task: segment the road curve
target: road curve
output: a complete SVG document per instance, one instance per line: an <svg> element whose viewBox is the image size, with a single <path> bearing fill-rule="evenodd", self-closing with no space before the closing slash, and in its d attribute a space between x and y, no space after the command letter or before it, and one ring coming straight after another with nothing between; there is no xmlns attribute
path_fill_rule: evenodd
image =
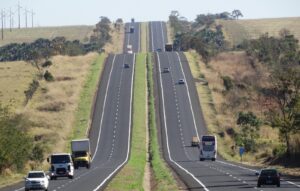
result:
<svg viewBox="0 0 300 191"><path fill-rule="evenodd" d="M195 86L187 60L183 53L179 52L155 52L156 63L155 68L156 93L158 98L156 101L159 106L159 126L161 134L161 142L164 158L172 168L180 177L190 190L232 191L233 190L274 190L274 187L270 187L256 188L257 178L255 174L256 169L247 168L239 164L234 164L223 160L219 158L216 162L207 161L199 162L199 149L190 146L192 136L198 136L206 134L206 126L201 111ZM155 22L150 24L150 38L153 42L152 49L154 51L158 48L163 46L164 40L166 35L163 27L164 23ZM299 180L290 180L287 178L281 182L281 188L276 188L276 190L299 190ZM180 85L176 82L183 77L186 81L186 85ZM164 67L170 68L170 73L161 73Z"/></svg>

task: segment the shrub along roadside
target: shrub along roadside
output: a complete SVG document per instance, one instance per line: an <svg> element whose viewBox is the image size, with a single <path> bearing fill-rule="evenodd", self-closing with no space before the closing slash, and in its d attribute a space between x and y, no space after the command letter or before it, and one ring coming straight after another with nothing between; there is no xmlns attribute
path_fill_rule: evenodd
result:
<svg viewBox="0 0 300 191"><path fill-rule="evenodd" d="M109 184L106 189L108 191L112 190L114 191L118 190L122 191L131 190L143 190L144 171L146 163L146 100L146 67L145 69L146 55L144 54L138 54L136 58L135 72L134 81L134 89L133 112L133 118L132 133L131 148L130 159L128 163Z"/></svg>
<svg viewBox="0 0 300 191"><path fill-rule="evenodd" d="M84 86L81 92L79 103L75 116L75 119L73 133L70 139L74 139L86 137L86 132L90 125L90 120L91 110L94 98L95 92L97 91L99 79L100 79L104 66L104 62L107 56L106 54L100 54L96 60L94 61L92 65Z"/></svg>
<svg viewBox="0 0 300 191"><path fill-rule="evenodd" d="M150 150L149 148L150 156L150 161L154 179L155 185L153 185L153 190L179 190L172 174L170 170L167 166L165 162L162 160L159 145L157 133L155 110L154 91L153 78L153 63L151 57L151 53L148 53L147 58L147 68L148 74L147 72L148 94L148 119L150 135Z"/></svg>

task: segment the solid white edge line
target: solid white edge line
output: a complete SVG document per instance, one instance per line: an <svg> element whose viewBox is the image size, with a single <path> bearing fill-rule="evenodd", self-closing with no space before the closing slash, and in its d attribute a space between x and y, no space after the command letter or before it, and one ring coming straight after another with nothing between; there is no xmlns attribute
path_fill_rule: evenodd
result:
<svg viewBox="0 0 300 191"><path fill-rule="evenodd" d="M112 67L110 71L109 78L107 84L106 91L104 99L104 103L101 117L100 126L99 132L98 135L97 143L96 148L94 154L93 158L92 156L92 161L93 161L97 153L98 149L98 147L100 139L102 127L103 119L105 111L106 102L107 98L108 89L110 82L112 71L114 67L114 64L116 56L115 54L112 62Z"/></svg>
<svg viewBox="0 0 300 191"><path fill-rule="evenodd" d="M188 83L187 83L185 74L182 67L182 63L178 52L176 52L176 54L178 58L180 65L181 70L183 74L184 78L186 82L186 85L188 96L190 107L192 114L194 126L198 139L200 140L200 139L196 125L194 111L193 112L193 107L192 105L190 96Z"/></svg>
<svg viewBox="0 0 300 191"><path fill-rule="evenodd" d="M131 126L132 110L132 105L133 89L133 84L135 69L135 55L134 53L133 64L133 68L131 84L131 92L130 101L129 124L129 128L128 141L128 145L126 158L123 163L118 166L114 171L99 184L93 191L96 191L102 187L117 171L128 161L130 150L131 134Z"/></svg>
<svg viewBox="0 0 300 191"><path fill-rule="evenodd" d="M164 98L164 92L162 82L161 72L160 65L160 59L158 53L156 53L157 55L159 67L160 78L160 82L162 98L163 111L164 123L166 139L167 146L168 156L171 162L175 164L177 166L182 170L192 177L192 178L202 186L205 191L209 191L203 183L198 179L190 172L172 159L170 152L169 143L168 133L166 119L165 107Z"/></svg>

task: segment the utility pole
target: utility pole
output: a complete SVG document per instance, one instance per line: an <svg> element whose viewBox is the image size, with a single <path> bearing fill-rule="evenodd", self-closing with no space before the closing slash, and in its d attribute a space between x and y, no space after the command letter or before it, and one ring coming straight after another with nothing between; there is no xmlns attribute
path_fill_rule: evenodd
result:
<svg viewBox="0 0 300 191"><path fill-rule="evenodd" d="M1 21L2 25L1 34L2 40L4 40L4 13L2 9L1 11Z"/></svg>
<svg viewBox="0 0 300 191"><path fill-rule="evenodd" d="M13 24L13 14L11 8L10 9L10 32L12 32Z"/></svg>
<svg viewBox="0 0 300 191"><path fill-rule="evenodd" d="M33 12L33 8L31 12L32 20L32 28L34 28L34 17L35 13Z"/></svg>
<svg viewBox="0 0 300 191"><path fill-rule="evenodd" d="M5 9L1 10L3 11L3 18L4 24L4 28L6 28L6 14Z"/></svg>
<svg viewBox="0 0 300 191"><path fill-rule="evenodd" d="M27 28L27 9L25 7L25 28Z"/></svg>
<svg viewBox="0 0 300 191"><path fill-rule="evenodd" d="M19 30L21 27L21 22L20 24L21 21L20 10L22 7L21 8L20 3L19 1L17 7L18 5L18 22L19 20L18 26Z"/></svg>

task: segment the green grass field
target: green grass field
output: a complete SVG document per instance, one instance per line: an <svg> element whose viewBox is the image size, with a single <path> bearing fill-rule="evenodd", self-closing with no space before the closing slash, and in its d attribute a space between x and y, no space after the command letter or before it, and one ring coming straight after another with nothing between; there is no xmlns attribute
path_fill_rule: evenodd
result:
<svg viewBox="0 0 300 191"><path fill-rule="evenodd" d="M62 36L66 37L67 40L79 40L82 42L86 42L91 34L94 27L92 26L86 26L82 25L84 26L73 26L51 27L42 27L32 28L14 29L10 33L9 29L5 29L4 32L4 40L0 40L0 46L2 46L11 43L15 43L32 42L37 39L41 38L52 39L58 36Z"/></svg>
<svg viewBox="0 0 300 191"><path fill-rule="evenodd" d="M264 19L242 20L217 20L217 24L221 24L224 28L223 29L224 34L226 39L233 45L239 44L244 39L253 39L257 38L263 34L267 33L271 36L278 36L280 30L284 28L289 30L293 34L294 34L297 39L300 39L300 17L293 18L284 18Z"/></svg>

